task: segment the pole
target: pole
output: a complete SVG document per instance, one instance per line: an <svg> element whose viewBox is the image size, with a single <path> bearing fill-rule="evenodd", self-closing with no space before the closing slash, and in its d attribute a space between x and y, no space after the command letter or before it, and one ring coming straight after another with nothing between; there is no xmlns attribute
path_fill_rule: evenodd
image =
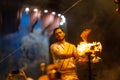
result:
<svg viewBox="0 0 120 80"><path fill-rule="evenodd" d="M89 80L92 80L92 75L91 62L91 52L89 52L88 55L88 70L89 76L88 74Z"/></svg>

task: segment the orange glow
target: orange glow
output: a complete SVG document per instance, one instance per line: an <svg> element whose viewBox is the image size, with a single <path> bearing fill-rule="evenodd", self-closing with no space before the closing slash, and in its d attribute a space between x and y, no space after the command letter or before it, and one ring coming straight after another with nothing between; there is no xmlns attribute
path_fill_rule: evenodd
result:
<svg viewBox="0 0 120 80"><path fill-rule="evenodd" d="M90 52L93 54L97 53L95 52L100 52L100 54L102 50L102 46L100 42L87 43L85 42L79 42L81 43L77 46L77 50L78 50L80 56L86 55L84 54Z"/></svg>
<svg viewBox="0 0 120 80"><path fill-rule="evenodd" d="M86 29L81 33L80 37L84 40L82 41L87 42L87 38L91 31L91 29Z"/></svg>
<svg viewBox="0 0 120 80"><path fill-rule="evenodd" d="M91 59L92 62L94 63L99 62L100 58L101 59L98 55L100 54L102 50L102 46L100 42L87 43L85 42L80 42L80 43L77 47L78 52L80 57L79 61L85 62L88 61L88 53L90 53L92 58Z"/></svg>
<svg viewBox="0 0 120 80"><path fill-rule="evenodd" d="M91 29L87 29L83 31L81 35L81 36L83 40L83 42L80 42L77 46L77 50L79 54L80 58L79 57L79 61L84 62L88 61L88 54L91 54L91 61L94 63L99 62L100 58L101 59L98 55L102 52L102 46L100 42L95 42L89 43L87 42L87 38L89 34L91 31Z"/></svg>

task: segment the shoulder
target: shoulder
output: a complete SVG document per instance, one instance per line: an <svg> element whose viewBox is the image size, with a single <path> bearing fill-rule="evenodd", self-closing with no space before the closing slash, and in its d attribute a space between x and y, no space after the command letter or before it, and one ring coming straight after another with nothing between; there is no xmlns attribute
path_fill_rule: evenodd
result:
<svg viewBox="0 0 120 80"><path fill-rule="evenodd" d="M57 47L58 45L57 41L56 43L54 43L50 45L50 49L53 49Z"/></svg>
<svg viewBox="0 0 120 80"><path fill-rule="evenodd" d="M56 43L54 43L50 45L50 47L59 45Z"/></svg>
<svg viewBox="0 0 120 80"><path fill-rule="evenodd" d="M71 46L75 47L75 45L71 43L67 42L65 42Z"/></svg>

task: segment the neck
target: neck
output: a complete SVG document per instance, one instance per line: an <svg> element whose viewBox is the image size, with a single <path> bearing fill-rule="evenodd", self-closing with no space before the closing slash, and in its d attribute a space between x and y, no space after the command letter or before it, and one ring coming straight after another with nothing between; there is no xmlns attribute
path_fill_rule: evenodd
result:
<svg viewBox="0 0 120 80"><path fill-rule="evenodd" d="M61 40L58 42L63 44L67 41L65 39Z"/></svg>

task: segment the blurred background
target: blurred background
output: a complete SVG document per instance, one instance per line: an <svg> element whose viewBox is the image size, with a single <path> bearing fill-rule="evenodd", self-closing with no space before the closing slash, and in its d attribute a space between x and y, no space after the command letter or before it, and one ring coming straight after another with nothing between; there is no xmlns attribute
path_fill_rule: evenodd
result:
<svg viewBox="0 0 120 80"><path fill-rule="evenodd" d="M102 61L97 63L92 63L91 65L92 75L91 73L92 79L93 80L120 80L120 57L119 59L120 53L119 49L120 47L120 42L119 44L120 38L120 21L119 6L119 2L114 2L117 0L1 0L0 3L0 78L1 80L5 80L5 78L8 72L12 70L19 69L23 69L27 75L28 77L32 77L33 79L37 80L37 78L43 74L42 70L41 69L41 64L45 62L45 65L52 63L51 55L49 51L49 45L54 42L54 37L52 37L52 32L54 28L59 27L59 25L63 25L62 26L65 30L67 35L66 37L68 41L76 45L77 46L82 39L81 39L80 35L82 31L88 28L92 30L88 38L88 41L91 42L97 41L101 42L103 48L101 53L100 56L102 59ZM78 75L80 78L80 80L89 80L89 74L88 65L87 63L83 63L81 64L77 63L78 71Z"/></svg>

